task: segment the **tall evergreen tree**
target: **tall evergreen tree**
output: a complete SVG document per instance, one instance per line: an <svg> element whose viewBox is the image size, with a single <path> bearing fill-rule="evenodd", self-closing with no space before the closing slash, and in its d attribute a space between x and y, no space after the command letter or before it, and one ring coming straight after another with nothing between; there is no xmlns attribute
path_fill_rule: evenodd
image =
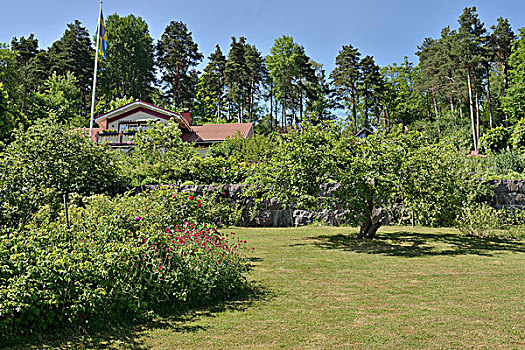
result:
<svg viewBox="0 0 525 350"><path fill-rule="evenodd" d="M196 114L203 121L210 121L214 119L218 121L222 118L224 103L225 77L225 72L226 58L223 54L219 45L216 45L216 49L208 58L208 63L204 69L204 71L199 80L196 91L197 109Z"/></svg>
<svg viewBox="0 0 525 350"><path fill-rule="evenodd" d="M352 114L352 122L355 133L357 130L357 113L358 97L357 84L360 74L360 54L357 48L355 48L351 45L344 45L336 58L335 67L330 76L333 85L335 89L335 94L338 101L345 107L350 109Z"/></svg>
<svg viewBox="0 0 525 350"><path fill-rule="evenodd" d="M382 95L385 88L385 84L378 65L376 65L372 56L365 56L362 60L360 66L360 79L358 83L359 90L363 101L363 127L371 127L370 114L371 110L378 119Z"/></svg>
<svg viewBox="0 0 525 350"><path fill-rule="evenodd" d="M324 123L324 122L335 119L335 116L332 112L336 107L333 96L335 91L331 89L330 84L327 79L325 71L322 65L312 60L308 61L308 74L312 71L315 77L307 77L303 83L306 96L306 117L310 123L315 125ZM301 123L304 119L301 115Z"/></svg>
<svg viewBox="0 0 525 350"><path fill-rule="evenodd" d="M479 152L478 142L480 135L480 118L478 98L476 89L481 83L480 70L487 58L486 48L485 44L488 39L484 25L480 20L476 12L476 7L466 7L458 21L460 25L458 32L459 43L458 50L458 57L461 57L460 64L464 70L467 83L468 93L469 109L470 113L473 142L475 152Z"/></svg>
<svg viewBox="0 0 525 350"><path fill-rule="evenodd" d="M199 52L197 44L193 41L192 34L183 22L175 21L170 21L156 47L157 64L162 74L162 81L173 105L177 108L192 107L194 102L196 85L198 81L195 67L203 60L203 55Z"/></svg>
<svg viewBox="0 0 525 350"><path fill-rule="evenodd" d="M230 48L225 66L225 80L227 88L228 106L228 112L229 118L237 118L238 122L241 122L244 114L247 76L247 70L245 56L244 51L245 53L246 38L240 37L238 41L234 36L231 40Z"/></svg>
<svg viewBox="0 0 525 350"><path fill-rule="evenodd" d="M90 100L91 83L94 61L94 51L91 44L89 33L86 28L82 26L80 21L76 20L72 23L68 24L63 36L57 41L55 41L49 49L49 56L50 70L59 75L65 75L69 71L76 77L80 91L84 114L86 114L89 108Z"/></svg>
<svg viewBox="0 0 525 350"><path fill-rule="evenodd" d="M492 26L493 31L490 42L494 56L494 62L500 67L503 77L503 97L504 99L508 88L508 81L509 59L512 52L512 44L516 36L507 20L499 16L497 26ZM505 123L506 127L509 127L509 122L508 113L505 112Z"/></svg>
<svg viewBox="0 0 525 350"><path fill-rule="evenodd" d="M40 50L38 48L38 39L34 38L34 34L30 34L28 38L22 37L18 40L15 36L11 42L11 47L17 54L16 59L22 74L23 80L23 88L21 104L20 108L22 112L24 111L27 97L28 94L33 87L30 81L30 76L29 63L37 54Z"/></svg>
<svg viewBox="0 0 525 350"><path fill-rule="evenodd" d="M266 73L263 57L254 45L248 44L245 37L240 37L238 40L233 36L225 67L225 82L227 90L228 108L228 114L230 119L236 118L239 123L245 120L253 121L257 116L256 115L260 89Z"/></svg>
<svg viewBox="0 0 525 350"><path fill-rule="evenodd" d="M30 87L31 91L37 92L39 91L43 91L44 87L44 82L49 78L51 70L51 66L50 57L48 51L42 50L29 60L27 67L28 73L28 84Z"/></svg>
<svg viewBox="0 0 525 350"><path fill-rule="evenodd" d="M246 81L248 89L247 96L247 107L248 117L250 122L254 121L255 107L256 106L258 93L262 82L266 74L267 74L263 56L261 54L254 45L245 44L244 49L244 61L246 65Z"/></svg>

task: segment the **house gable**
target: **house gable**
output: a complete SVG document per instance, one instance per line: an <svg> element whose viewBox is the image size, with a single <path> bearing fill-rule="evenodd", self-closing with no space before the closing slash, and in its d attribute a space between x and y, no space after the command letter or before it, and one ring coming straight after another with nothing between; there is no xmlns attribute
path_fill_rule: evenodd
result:
<svg viewBox="0 0 525 350"><path fill-rule="evenodd" d="M97 124L101 126L101 128L119 131L123 131L127 129L129 125L134 125L147 124L148 121L160 121L167 125L169 120L173 120L178 123L179 127L183 130L190 130L189 122L180 114L140 101L135 101L100 116L95 120Z"/></svg>

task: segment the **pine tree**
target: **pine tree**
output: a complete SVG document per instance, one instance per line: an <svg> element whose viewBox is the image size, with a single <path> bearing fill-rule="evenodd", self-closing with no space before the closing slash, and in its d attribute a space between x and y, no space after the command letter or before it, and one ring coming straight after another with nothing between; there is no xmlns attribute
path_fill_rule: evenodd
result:
<svg viewBox="0 0 525 350"><path fill-rule="evenodd" d="M196 91L196 114L200 117L201 121L210 121L214 119L218 121L222 118L224 103L225 77L225 72L226 58L223 54L219 45L216 45L216 49L208 58L208 63L204 69L204 71L199 80Z"/></svg>
<svg viewBox="0 0 525 350"><path fill-rule="evenodd" d="M12 50L16 51L16 60L22 73L23 81L23 88L21 104L20 109L23 112L25 108L27 96L30 90L34 90L31 85L29 75L30 77L30 72L28 67L30 60L34 58L40 50L38 48L38 39L34 38L34 34L30 34L28 38L22 37L18 40L15 36L11 42L11 46Z"/></svg>
<svg viewBox="0 0 525 350"><path fill-rule="evenodd" d="M246 65L246 69L247 73L246 77L248 86L248 99L247 103L248 107L248 117L250 122L254 121L254 111L257 100L257 93L258 93L262 82L267 74L264 59L261 54L254 45L245 44L244 49L244 61Z"/></svg>
<svg viewBox="0 0 525 350"><path fill-rule="evenodd" d="M192 107L195 99L195 91L198 80L195 68L203 59L203 55L199 52L197 44L193 41L192 34L184 23L179 21L171 21L169 25L165 28L164 32L156 47L156 63L162 73L162 81L170 98L172 104L177 108L188 108Z"/></svg>
<svg viewBox="0 0 525 350"><path fill-rule="evenodd" d="M77 79L81 95L82 105L86 115L89 108L92 74L94 62L94 52L88 32L86 28L82 26L80 21L76 20L72 23L68 24L63 36L57 41L55 41L49 49L49 55L50 71L55 72L59 75L66 75L67 72L71 72Z"/></svg>
<svg viewBox="0 0 525 350"><path fill-rule="evenodd" d="M330 76L332 83L335 88L335 94L338 101L344 106L351 109L354 132L357 132L357 111L358 97L357 84L360 73L359 69L360 61L360 54L357 48L355 48L351 45L342 46L342 49L336 58L335 67Z"/></svg>
<svg viewBox="0 0 525 350"><path fill-rule="evenodd" d="M490 41L494 56L494 61L501 69L503 76L503 98L505 98L508 87L508 82L509 58L512 52L512 44L516 37L507 19L500 17L498 19L498 24L496 27L492 26L493 32ZM507 129L509 126L509 122L508 113L505 111L505 122Z"/></svg>
<svg viewBox="0 0 525 350"><path fill-rule="evenodd" d="M245 100L247 87L246 85L248 72L247 70L245 52L246 38L240 37L238 41L234 36L231 40L230 48L225 66L225 80L227 88L228 108L228 116L232 119L236 117L238 122L241 122L244 114Z"/></svg>
<svg viewBox="0 0 525 350"><path fill-rule="evenodd" d="M383 92L384 94L385 85L378 66L376 65L372 56L366 56L361 60L360 69L360 79L358 83L359 92L363 101L363 126L368 128L371 126L370 119L370 112L372 111L376 117L379 117L379 111Z"/></svg>
<svg viewBox="0 0 525 350"><path fill-rule="evenodd" d="M475 86L481 82L480 72L480 68L484 63L487 58L486 46L484 45L488 39L486 35L486 30L483 23L479 19L476 13L476 7L466 7L458 21L460 25L458 32L459 43L458 48L458 57L461 57L460 65L464 70L466 77L468 92L469 109L470 113L474 149L475 153L479 151L478 142L480 135L480 130L479 97Z"/></svg>

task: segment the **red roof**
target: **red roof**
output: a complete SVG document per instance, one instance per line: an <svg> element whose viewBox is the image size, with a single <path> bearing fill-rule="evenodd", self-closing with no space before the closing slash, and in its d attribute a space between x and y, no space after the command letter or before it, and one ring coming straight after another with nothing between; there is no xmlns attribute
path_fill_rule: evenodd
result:
<svg viewBox="0 0 525 350"><path fill-rule="evenodd" d="M234 137L238 135L244 138L250 138L253 134L253 123L232 123L230 124L207 124L199 126L190 126L193 132L183 133L182 137L183 141L192 142L206 142L223 141L229 137Z"/></svg>

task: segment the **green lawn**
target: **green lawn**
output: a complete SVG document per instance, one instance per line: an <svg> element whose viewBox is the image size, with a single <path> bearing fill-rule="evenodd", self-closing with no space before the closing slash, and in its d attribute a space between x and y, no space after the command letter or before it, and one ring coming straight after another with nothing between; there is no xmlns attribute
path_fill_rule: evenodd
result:
<svg viewBox="0 0 525 350"><path fill-rule="evenodd" d="M365 241L350 238L355 228L310 227L280 229L232 228L254 248L250 280L260 286L260 292L249 300L236 302L225 306L188 313L182 316L162 318L148 325L92 337L83 336L69 342L58 343L59 347L90 348L217 349L509 349L525 349L525 241L461 238L454 229L437 229L398 227L385 227L380 230L378 239Z"/></svg>

